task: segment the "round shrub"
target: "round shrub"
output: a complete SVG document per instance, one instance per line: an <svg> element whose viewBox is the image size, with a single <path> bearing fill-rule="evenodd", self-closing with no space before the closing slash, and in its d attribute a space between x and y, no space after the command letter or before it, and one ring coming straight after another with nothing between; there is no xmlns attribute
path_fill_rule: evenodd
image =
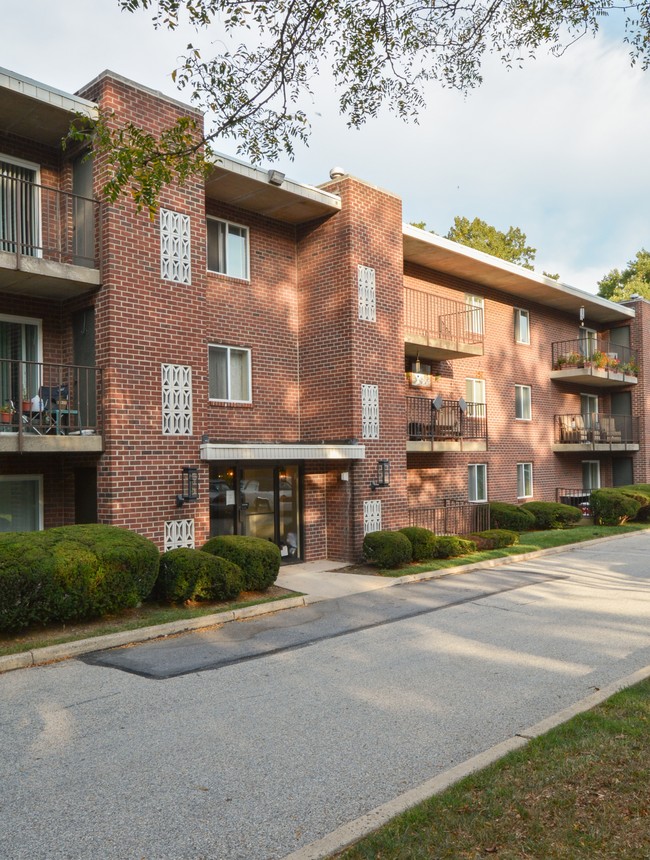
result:
<svg viewBox="0 0 650 860"><path fill-rule="evenodd" d="M535 528L540 530L555 529L564 529L570 527L582 519L582 513L578 507L552 502L539 501L522 504L521 508L531 513L535 519Z"/></svg>
<svg viewBox="0 0 650 860"><path fill-rule="evenodd" d="M435 546L436 558L445 558L458 557L470 554L476 551L476 543L471 540L464 539L454 536L439 536L435 538Z"/></svg>
<svg viewBox="0 0 650 860"><path fill-rule="evenodd" d="M412 561L418 561L435 558L436 546L436 537L430 530L422 527L414 526L401 528L399 531L407 537L411 544L412 548Z"/></svg>
<svg viewBox="0 0 650 860"><path fill-rule="evenodd" d="M160 569L156 586L156 595L162 599L174 603L180 603L190 600L208 601L215 600L231 600L237 597L243 587L243 574L240 568L232 562L203 551L189 548L178 548L162 554L160 562Z"/></svg>
<svg viewBox="0 0 650 860"><path fill-rule="evenodd" d="M510 530L494 528L470 535L470 539L474 541L480 549L496 549L515 545L519 543L519 535L515 532Z"/></svg>
<svg viewBox="0 0 650 860"><path fill-rule="evenodd" d="M615 487L616 491L620 492L633 498L640 503L640 508L634 518L636 521L647 522L650 518L650 485L646 484L639 484L635 485L630 485Z"/></svg>
<svg viewBox="0 0 650 860"><path fill-rule="evenodd" d="M366 560L380 568L394 568L411 561L412 557L412 547L408 537L399 531L377 531L366 534L363 543L363 553Z"/></svg>
<svg viewBox="0 0 650 860"><path fill-rule="evenodd" d="M492 527L499 529L505 529L519 532L532 529L535 525L535 518L532 513L519 506L511 504L499 502L490 502L490 523Z"/></svg>
<svg viewBox="0 0 650 860"><path fill-rule="evenodd" d="M641 506L639 502L630 496L611 488L603 488L592 491L590 502L594 523L598 525L612 526L619 525L635 517Z"/></svg>
<svg viewBox="0 0 650 860"><path fill-rule="evenodd" d="M116 527L92 524L61 527L38 532L10 533L0 534L0 630L17 630L35 624L43 624L95 617L116 612L139 604L150 594L158 572L159 552L151 541L133 532Z"/></svg>
<svg viewBox="0 0 650 860"><path fill-rule="evenodd" d="M260 538L236 535L226 535L212 538L202 547L202 551L231 561L241 569L243 574L243 591L263 591L270 587L275 581L279 571L281 559L280 550L276 544Z"/></svg>

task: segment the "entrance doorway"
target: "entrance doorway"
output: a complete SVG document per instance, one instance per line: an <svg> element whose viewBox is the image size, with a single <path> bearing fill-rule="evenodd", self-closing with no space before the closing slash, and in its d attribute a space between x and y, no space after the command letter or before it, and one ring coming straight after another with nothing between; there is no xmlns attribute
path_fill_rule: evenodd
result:
<svg viewBox="0 0 650 860"><path fill-rule="evenodd" d="M272 541L279 546L283 561L292 561L302 559L302 528L301 477L299 465L271 465L250 463L245 465L212 465L210 473L210 536L236 534L252 536Z"/></svg>

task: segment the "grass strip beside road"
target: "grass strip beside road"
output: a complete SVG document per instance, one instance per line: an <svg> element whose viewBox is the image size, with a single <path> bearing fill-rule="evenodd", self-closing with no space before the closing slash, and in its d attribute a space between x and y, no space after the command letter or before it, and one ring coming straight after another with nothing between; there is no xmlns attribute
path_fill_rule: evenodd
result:
<svg viewBox="0 0 650 860"><path fill-rule="evenodd" d="M648 792L648 772L650 765L650 679L618 693L590 711L577 716L483 770L469 777L403 814L337 856L341 860L503 860L639 860L650 857L650 800Z"/></svg>
<svg viewBox="0 0 650 860"><path fill-rule="evenodd" d="M604 526L582 525L562 530L524 532L520 534L520 543L514 546L491 550L486 550L455 558L430 560L425 562L411 564L400 568L379 570L380 575L391 577L397 577L429 571L442 570L449 568L551 548L578 543L604 537L629 534L650 528L650 523L630 523L620 526Z"/></svg>

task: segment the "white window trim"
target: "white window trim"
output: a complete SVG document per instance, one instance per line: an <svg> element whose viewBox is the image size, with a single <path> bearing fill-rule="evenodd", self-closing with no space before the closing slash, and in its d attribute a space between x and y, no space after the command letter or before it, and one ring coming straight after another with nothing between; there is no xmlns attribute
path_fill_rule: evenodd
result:
<svg viewBox="0 0 650 860"><path fill-rule="evenodd" d="M245 400L238 400L231 398L219 398L209 397L209 402L249 404L253 402L252 395L253 395L252 378L252 352L251 348L222 344L210 343L208 346L208 368L209 366L211 349L224 349L227 353L227 381L229 393L231 385L230 370L230 351L235 350L248 353L248 383L249 399Z"/></svg>
<svg viewBox="0 0 650 860"><path fill-rule="evenodd" d="M42 364L43 360L43 348L42 325L42 319L9 315L0 313L0 321L23 325L29 325L36 326L38 331L37 335L38 345L38 356L37 361Z"/></svg>
<svg viewBox="0 0 650 860"><path fill-rule="evenodd" d="M532 498L534 494L533 485L533 462L521 462L517 464L517 499L523 499ZM530 494L525 493L525 467L530 467ZM520 468L522 477L521 488L524 494L520 494Z"/></svg>
<svg viewBox="0 0 650 860"><path fill-rule="evenodd" d="M44 530L44 505L43 476L40 474L19 474L17 475L12 475L0 476L0 482L38 481L38 530Z"/></svg>
<svg viewBox="0 0 650 860"><path fill-rule="evenodd" d="M485 322L485 301L484 297L471 293L465 293L464 300L465 305L468 310L473 310L480 309L482 314L469 316L468 323L468 331L475 334L484 334ZM479 324L475 327L475 321Z"/></svg>
<svg viewBox="0 0 650 860"><path fill-rule="evenodd" d="M250 282L250 228L246 225L241 224L211 215L206 215L206 221L211 221L225 224L226 228L230 226L236 227L244 230L246 234L246 276L244 277L214 270L209 268L209 258L207 245L208 240L206 227L206 268L209 273L221 277L225 277L243 281Z"/></svg>
<svg viewBox="0 0 650 860"><path fill-rule="evenodd" d="M515 341L517 344L528 345L531 343L530 336L531 332L530 327L530 312L526 309L518 307L514 307L514 324L515 332L514 330ZM527 320L527 327L528 339L523 341L520 337L521 328L520 321L522 316L525 316Z"/></svg>
<svg viewBox="0 0 650 860"><path fill-rule="evenodd" d="M42 234L42 222L41 175L40 164L0 153L0 160L13 165L34 171L35 177L35 185L37 185L36 198L36 216L37 220L34 238L36 246L35 258L41 258L43 253L41 248Z"/></svg>
<svg viewBox="0 0 650 860"><path fill-rule="evenodd" d="M515 384L515 420L520 421L532 421L532 388L530 385L520 384ZM516 415L517 399L517 389L527 389L529 393L528 403L529 407L529 413L530 413L528 417L520 416L522 417ZM522 407L523 405L523 398L522 400Z"/></svg>
<svg viewBox="0 0 650 860"><path fill-rule="evenodd" d="M487 464L483 463L468 463L468 501L471 503L483 503L487 502L489 494L488 491L488 473ZM472 499L470 497L471 482L470 481L470 470L474 470L473 474L474 476L474 489L478 490L478 483L476 479L476 471L479 468L483 468L484 473L485 497Z"/></svg>
<svg viewBox="0 0 650 860"><path fill-rule="evenodd" d="M581 463L583 467L588 464L591 466L596 465L597 477L597 486L588 488L586 489L599 489L601 486L601 472L600 465L601 465L599 460L582 460ZM584 469L582 479L584 485Z"/></svg>

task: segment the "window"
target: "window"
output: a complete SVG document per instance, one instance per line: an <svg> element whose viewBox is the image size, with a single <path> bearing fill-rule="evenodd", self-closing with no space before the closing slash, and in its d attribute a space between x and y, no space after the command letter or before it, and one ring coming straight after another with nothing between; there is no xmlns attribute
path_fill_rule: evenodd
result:
<svg viewBox="0 0 650 860"><path fill-rule="evenodd" d="M16 403L23 399L23 395L29 399L38 394L41 383L39 363L42 359L41 321L38 319L18 317L0 314L0 406L10 400Z"/></svg>
<svg viewBox="0 0 650 860"><path fill-rule="evenodd" d="M236 278L249 279L249 232L247 227L212 218L207 218L207 252L208 270Z"/></svg>
<svg viewBox="0 0 650 860"><path fill-rule="evenodd" d="M517 498L519 499L532 497L533 493L533 468L532 463L517 463Z"/></svg>
<svg viewBox="0 0 650 860"><path fill-rule="evenodd" d="M595 330L584 327L579 327L579 349L581 356L590 357L598 348L597 332Z"/></svg>
<svg viewBox="0 0 650 860"><path fill-rule="evenodd" d="M582 489L596 489L600 488L600 462L596 460L597 461L582 461Z"/></svg>
<svg viewBox="0 0 650 860"><path fill-rule="evenodd" d="M214 400L249 403L252 399L251 394L251 353L249 349L210 345L209 350L209 399Z"/></svg>
<svg viewBox="0 0 650 860"><path fill-rule="evenodd" d="M515 342L523 344L530 344L530 326L529 311L515 307L514 312L514 330Z"/></svg>
<svg viewBox="0 0 650 860"><path fill-rule="evenodd" d="M515 385L515 413L516 419L525 420L531 420L532 415L531 404L531 387L527 385Z"/></svg>
<svg viewBox="0 0 650 860"><path fill-rule="evenodd" d="M43 528L42 476L37 475L0 476L0 532L36 531Z"/></svg>
<svg viewBox="0 0 650 860"><path fill-rule="evenodd" d="M466 378L465 383L465 398L467 402L468 409L467 413L469 417L485 418L486 414L486 405L485 382L483 379L473 378Z"/></svg>
<svg viewBox="0 0 650 860"><path fill-rule="evenodd" d="M587 430L595 429L597 427L598 419L598 398L596 395L588 394L580 394L581 404L581 413L584 425Z"/></svg>
<svg viewBox="0 0 650 860"><path fill-rule="evenodd" d="M38 165L28 162L3 156L0 159L0 251L16 252L19 243L19 253L29 256L41 256L39 189L40 173ZM18 216L20 203L20 219Z"/></svg>
<svg viewBox="0 0 650 860"><path fill-rule="evenodd" d="M468 500L471 502L487 502L487 468L486 464L470 464L468 467Z"/></svg>
<svg viewBox="0 0 650 860"><path fill-rule="evenodd" d="M466 329L468 333L477 334L483 334L484 301L483 297L470 294L465 294L465 303L467 311L466 318L467 318Z"/></svg>

